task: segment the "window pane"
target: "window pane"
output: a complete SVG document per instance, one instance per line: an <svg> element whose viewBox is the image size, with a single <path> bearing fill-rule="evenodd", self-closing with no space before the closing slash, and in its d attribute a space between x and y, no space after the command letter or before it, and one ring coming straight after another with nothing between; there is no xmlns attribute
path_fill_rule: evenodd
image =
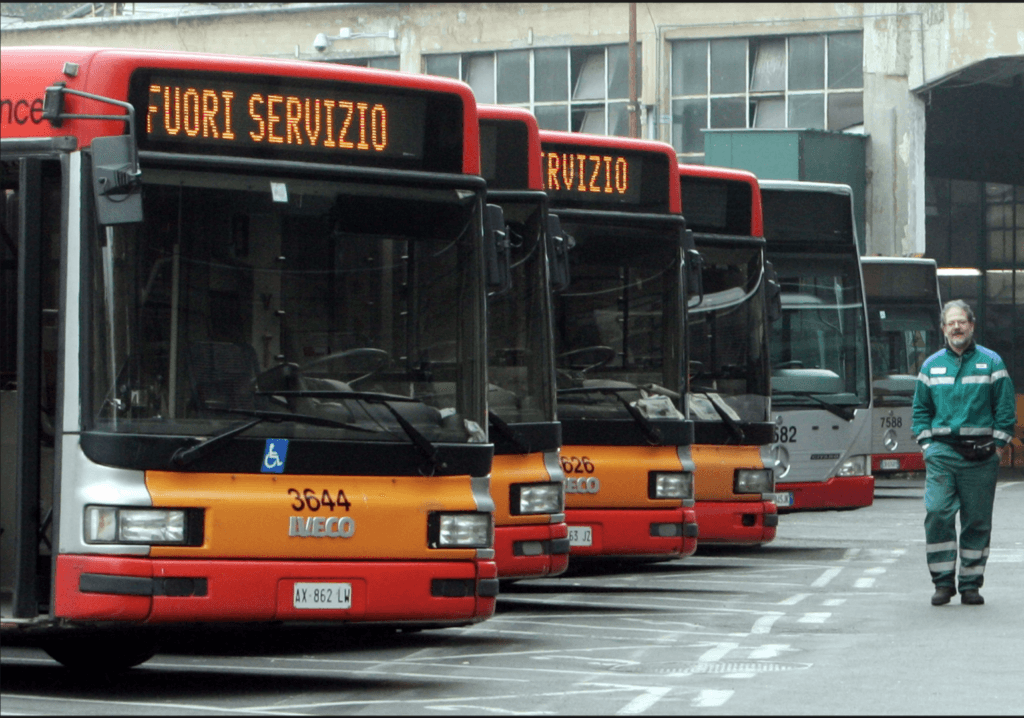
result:
<svg viewBox="0 0 1024 718"><path fill-rule="evenodd" d="M449 55L429 55L425 56L425 67L426 74L441 76L456 79L460 79L459 68L459 60L460 56L456 54Z"/></svg>
<svg viewBox="0 0 1024 718"><path fill-rule="evenodd" d="M497 101L501 104L529 103L529 50L497 53Z"/></svg>
<svg viewBox="0 0 1024 718"><path fill-rule="evenodd" d="M627 110L628 106L627 102L608 103L608 118L609 134L611 135L627 137L630 136L629 127L629 114ZM638 123L638 131L640 129Z"/></svg>
<svg viewBox="0 0 1024 718"><path fill-rule="evenodd" d="M390 57L374 58L369 60L368 66L372 68L394 70L400 70L400 59L397 55Z"/></svg>
<svg viewBox="0 0 1024 718"><path fill-rule="evenodd" d="M605 82L604 77L604 48L596 50L571 50L571 57L573 84L572 100L600 99L604 99Z"/></svg>
<svg viewBox="0 0 1024 718"><path fill-rule="evenodd" d="M629 79L628 44L608 47L608 64L609 68L608 89L608 98L629 98ZM637 95L642 94L641 47L639 42L636 47L636 71Z"/></svg>
<svg viewBox="0 0 1024 718"><path fill-rule="evenodd" d="M746 100L742 98L712 98L710 104L710 128L746 128Z"/></svg>
<svg viewBox="0 0 1024 718"><path fill-rule="evenodd" d="M790 95L789 104L788 127L793 128L805 128L824 129L824 99L822 94L816 93L811 95Z"/></svg>
<svg viewBox="0 0 1024 718"><path fill-rule="evenodd" d="M672 43L672 95L691 95L707 93L707 51L708 43L704 41L684 41Z"/></svg>
<svg viewBox="0 0 1024 718"><path fill-rule="evenodd" d="M673 145L679 153L704 153L704 139L701 130L707 127L707 105L706 100L698 99L696 100L676 100L672 102L673 118Z"/></svg>
<svg viewBox="0 0 1024 718"><path fill-rule="evenodd" d="M730 39L711 41L711 93L718 94L746 92L746 39Z"/></svg>
<svg viewBox="0 0 1024 718"><path fill-rule="evenodd" d="M751 126L757 128L785 128L785 100L779 96L774 98L760 98L752 99L753 112Z"/></svg>
<svg viewBox="0 0 1024 718"><path fill-rule="evenodd" d="M789 38L789 89L794 90L820 89L824 87L824 38L820 36L797 36Z"/></svg>
<svg viewBox="0 0 1024 718"><path fill-rule="evenodd" d="M567 105L556 105L552 106L535 106L534 113L540 129L562 131L568 131L568 109Z"/></svg>
<svg viewBox="0 0 1024 718"><path fill-rule="evenodd" d="M465 75L464 80L472 89L478 103L495 103L494 80L494 56L490 54L465 56L463 66Z"/></svg>
<svg viewBox="0 0 1024 718"><path fill-rule="evenodd" d="M535 74L534 86L535 101L539 102L568 100L568 53L566 49L559 48L534 50Z"/></svg>
<svg viewBox="0 0 1024 718"><path fill-rule="evenodd" d="M572 126L571 131L599 135L605 135L605 111L604 107L594 107L592 108L574 108L572 111Z"/></svg>
<svg viewBox="0 0 1024 718"><path fill-rule="evenodd" d="M752 41L751 48L751 55L753 63L750 88L752 92L767 91L781 91L785 89L785 41L781 39Z"/></svg>
<svg viewBox="0 0 1024 718"><path fill-rule="evenodd" d="M862 35L858 33L846 33L828 36L829 49L829 82L828 87L832 89L843 88L858 88L863 86L862 61Z"/></svg>
<svg viewBox="0 0 1024 718"><path fill-rule="evenodd" d="M853 93L830 94L828 100L828 129L839 131L863 124L864 120L863 113L863 96L861 92Z"/></svg>

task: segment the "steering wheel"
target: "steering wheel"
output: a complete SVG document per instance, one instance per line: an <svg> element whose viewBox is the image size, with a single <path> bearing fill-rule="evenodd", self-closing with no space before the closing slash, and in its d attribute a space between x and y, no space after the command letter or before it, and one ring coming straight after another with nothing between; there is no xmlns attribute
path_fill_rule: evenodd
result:
<svg viewBox="0 0 1024 718"><path fill-rule="evenodd" d="M571 350L558 355L558 360L567 359L574 356L591 352L595 354L597 358L595 362L588 364L577 369L580 373L584 373L592 369L607 365L610 362L616 357L616 351L612 347L601 345L595 345ZM571 366L571 361L568 362Z"/></svg>
<svg viewBox="0 0 1024 718"><path fill-rule="evenodd" d="M356 358L366 359L374 364L369 371L347 382L353 384L376 374L388 366L390 362L390 355L386 350L370 347L359 347L329 354L312 360L300 366L299 371L304 373L312 368L338 360Z"/></svg>

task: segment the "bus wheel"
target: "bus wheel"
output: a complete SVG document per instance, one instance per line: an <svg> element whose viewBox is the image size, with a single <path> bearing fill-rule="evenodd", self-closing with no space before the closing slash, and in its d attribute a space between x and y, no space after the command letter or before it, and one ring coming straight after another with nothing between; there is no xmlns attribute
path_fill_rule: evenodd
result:
<svg viewBox="0 0 1024 718"><path fill-rule="evenodd" d="M142 664L154 656L157 651L156 637L144 635L139 636L92 634L62 636L51 640L42 647L49 656L66 667L73 670L94 673L106 673L126 670Z"/></svg>

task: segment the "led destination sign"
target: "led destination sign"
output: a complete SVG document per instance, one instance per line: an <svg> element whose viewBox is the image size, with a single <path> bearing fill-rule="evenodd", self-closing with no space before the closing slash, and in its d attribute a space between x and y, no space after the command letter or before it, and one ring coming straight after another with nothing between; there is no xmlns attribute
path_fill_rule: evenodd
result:
<svg viewBox="0 0 1024 718"><path fill-rule="evenodd" d="M643 211L665 211L668 205L667 190L667 160L659 155L580 145L545 144L542 155L542 172L545 189L554 200L567 206L588 206L616 210Z"/></svg>
<svg viewBox="0 0 1024 718"><path fill-rule="evenodd" d="M441 92L447 102L422 92L366 86L355 83L316 81L274 77L252 82L252 74L241 80L219 73L155 73L133 77L132 99L140 128L140 148L166 151L235 154L308 160L318 162L442 169L431 165L442 152L449 157L441 163L456 170L460 165L461 100ZM449 131L430 132L447 125Z"/></svg>

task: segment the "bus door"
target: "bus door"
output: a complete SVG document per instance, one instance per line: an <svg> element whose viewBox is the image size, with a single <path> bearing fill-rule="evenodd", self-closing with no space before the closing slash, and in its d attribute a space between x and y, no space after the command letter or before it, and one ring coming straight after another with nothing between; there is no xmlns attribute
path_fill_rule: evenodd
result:
<svg viewBox="0 0 1024 718"><path fill-rule="evenodd" d="M59 418L58 401L59 290L62 225L61 182L64 174L60 162L51 155L17 154L7 141L3 147L2 174L3 199L2 242L0 329L0 510L3 516L0 537L0 583L3 619L34 619L41 613L47 613L54 534L54 448Z"/></svg>

